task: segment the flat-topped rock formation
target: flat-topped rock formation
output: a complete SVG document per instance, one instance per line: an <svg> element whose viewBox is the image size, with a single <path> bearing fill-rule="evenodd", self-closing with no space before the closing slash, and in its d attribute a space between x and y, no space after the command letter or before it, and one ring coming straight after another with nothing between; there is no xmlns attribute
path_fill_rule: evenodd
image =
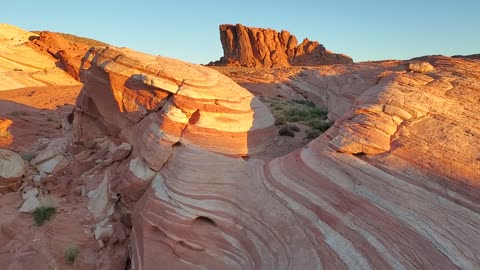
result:
<svg viewBox="0 0 480 270"><path fill-rule="evenodd" d="M130 237L133 265L139 269L154 269L160 264L169 269L306 269L334 268L351 269L396 268L474 269L480 267L480 186L478 153L480 149L479 107L472 103L478 99L480 67L475 61L446 58L430 58L429 63L409 62L366 63L358 66L345 65L318 71L312 69L302 76L307 81L338 86L311 89L319 98L331 91L325 101L330 108L341 105L335 125L324 134L303 148L273 160L241 157L254 153L259 157L268 141L273 139L271 128L273 120L266 107L245 90L213 70L167 58L151 56L128 50L92 48L85 58L81 78L85 84L72 117L72 138L79 141L105 135L132 145L132 153L117 161L99 177L114 198L129 206L132 219ZM343 96L342 84L359 86ZM97 213L99 202L93 200L92 207Z"/></svg>
<svg viewBox="0 0 480 270"><path fill-rule="evenodd" d="M284 30L280 32L270 29L247 27L240 24L233 25L225 24L220 26L220 37L224 53L224 56L218 61L212 64L217 65L222 65L252 67L264 67L269 68L273 67L304 66L312 66L334 64L344 64L353 62L351 58L342 54L336 54L330 51L326 50L324 46L315 41L310 41L306 38L299 45L295 36Z"/></svg>
<svg viewBox="0 0 480 270"><path fill-rule="evenodd" d="M81 84L55 65L57 60L52 56L39 53L27 45L30 39L34 39L38 35L7 24L0 24L0 91L26 87L56 85L77 85Z"/></svg>

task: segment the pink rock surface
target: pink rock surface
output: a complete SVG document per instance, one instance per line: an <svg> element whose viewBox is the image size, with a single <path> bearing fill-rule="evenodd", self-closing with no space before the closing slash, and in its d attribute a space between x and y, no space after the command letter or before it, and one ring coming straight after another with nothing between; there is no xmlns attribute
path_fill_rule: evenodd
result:
<svg viewBox="0 0 480 270"><path fill-rule="evenodd" d="M85 68L83 75L85 86L75 112L74 128L79 139L95 136L81 129L85 117L102 132L111 136L123 136L133 147L133 155L119 164L110 181L131 208L133 229L130 234L132 264L138 269L155 269L160 265L169 269L410 269L474 269L480 267L480 183L478 154L480 149L479 93L480 66L478 62L439 57L428 59L435 69L425 73L407 73L404 62L366 63L357 65L311 69L303 81L310 94L325 102L337 120L333 128L303 148L273 160L259 158L241 159L252 149L258 149L271 138L269 115L264 106L236 84L211 70L173 60L126 51L93 49L89 52L96 57ZM138 90L127 87L128 78L151 89L149 95ZM312 85L325 83L337 86L313 89ZM296 78L299 86L303 79Z"/></svg>

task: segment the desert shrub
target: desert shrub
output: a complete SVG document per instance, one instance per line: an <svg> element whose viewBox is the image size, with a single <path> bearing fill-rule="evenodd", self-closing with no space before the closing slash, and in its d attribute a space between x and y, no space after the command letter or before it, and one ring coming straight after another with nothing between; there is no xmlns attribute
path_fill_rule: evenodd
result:
<svg viewBox="0 0 480 270"><path fill-rule="evenodd" d="M301 123L311 128L306 131L307 138L315 138L328 129L333 124L327 119L328 111L325 110L319 107L312 102L307 100L298 99L288 100L282 100L275 98L268 99L264 98L262 100L271 110L275 118L275 126L282 126L278 133L283 136L294 136L293 131L298 132L300 129L296 126L291 123Z"/></svg>
<svg viewBox="0 0 480 270"><path fill-rule="evenodd" d="M56 212L56 209L51 207L48 207L38 206L33 213L33 215L35 222L38 226L41 226L45 221L50 219L52 215Z"/></svg>
<svg viewBox="0 0 480 270"><path fill-rule="evenodd" d="M295 135L294 131L293 131L289 125L285 125L279 129L279 132L278 132L280 136L287 136L294 137Z"/></svg>
<svg viewBox="0 0 480 270"><path fill-rule="evenodd" d="M311 126L311 129L307 130L306 132L306 136L308 139L312 139L317 137L320 135L333 125L333 122L327 120L327 121L318 122Z"/></svg>
<svg viewBox="0 0 480 270"><path fill-rule="evenodd" d="M65 250L64 254L65 262L67 265L71 265L73 264L80 253L80 250L78 246L76 245L69 245Z"/></svg>
<svg viewBox="0 0 480 270"><path fill-rule="evenodd" d="M36 208L34 212L33 213L34 220L37 225L40 226L46 221L50 219L55 213L59 205L58 198L52 195L46 195L44 196L39 198L40 206Z"/></svg>
<svg viewBox="0 0 480 270"><path fill-rule="evenodd" d="M299 132L300 130L300 128L296 125L293 124L288 126L295 132Z"/></svg>

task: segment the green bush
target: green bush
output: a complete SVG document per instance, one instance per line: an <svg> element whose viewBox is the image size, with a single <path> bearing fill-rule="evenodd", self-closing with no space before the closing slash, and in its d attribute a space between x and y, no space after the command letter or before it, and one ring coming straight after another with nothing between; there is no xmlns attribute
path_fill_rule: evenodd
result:
<svg viewBox="0 0 480 270"><path fill-rule="evenodd" d="M35 222L38 226L41 226L45 221L50 219L53 214L55 214L56 210L54 207L52 207L38 206L33 213L33 215Z"/></svg>
<svg viewBox="0 0 480 270"><path fill-rule="evenodd" d="M288 100L281 100L276 98L268 99L266 98L261 100L270 108L275 119L275 126L282 126L281 131L279 129L279 134L285 136L292 136L292 132L288 132L292 129L292 124L288 129L283 127L292 123L301 123L311 128L306 131L307 138L311 139L317 137L328 129L333 123L328 120L328 111L325 110L317 106L311 101L298 99ZM300 129L295 126L296 131Z"/></svg>
<svg viewBox="0 0 480 270"><path fill-rule="evenodd" d="M65 250L64 254L65 262L67 265L71 265L74 263L80 252L80 251L79 247L75 245L68 246Z"/></svg>

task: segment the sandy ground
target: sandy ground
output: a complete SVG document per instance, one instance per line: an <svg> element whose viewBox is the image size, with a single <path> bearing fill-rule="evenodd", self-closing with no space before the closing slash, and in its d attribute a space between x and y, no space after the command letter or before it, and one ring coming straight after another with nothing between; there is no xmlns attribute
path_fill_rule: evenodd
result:
<svg viewBox="0 0 480 270"><path fill-rule="evenodd" d="M36 147L41 139L53 139L61 136L61 123L64 115L70 113L82 86L47 86L45 87L32 87L6 91L0 91L0 147L10 149L18 152L31 151Z"/></svg>

